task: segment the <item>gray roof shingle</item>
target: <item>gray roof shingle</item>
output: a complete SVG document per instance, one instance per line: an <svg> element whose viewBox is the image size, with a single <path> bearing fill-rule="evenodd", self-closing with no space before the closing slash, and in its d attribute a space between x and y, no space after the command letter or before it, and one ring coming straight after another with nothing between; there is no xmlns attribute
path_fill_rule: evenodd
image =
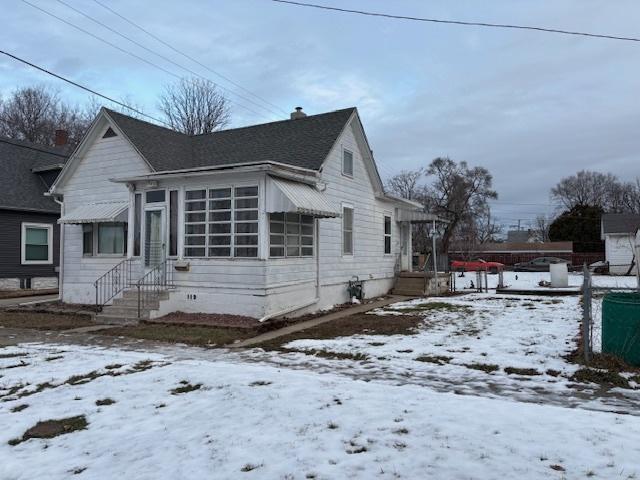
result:
<svg viewBox="0 0 640 480"><path fill-rule="evenodd" d="M606 214L602 215L602 234L628 233L635 233L640 227L640 215L627 213L620 214Z"/></svg>
<svg viewBox="0 0 640 480"><path fill-rule="evenodd" d="M0 137L0 196L0 208L54 212L59 212L59 206L50 198L43 195L49 189L42 176L37 173L33 173L31 169L42 169L49 166L63 164L67 161L68 155L59 149L35 144L4 137Z"/></svg>
<svg viewBox="0 0 640 480"><path fill-rule="evenodd" d="M286 120L246 127L224 130L202 135L190 136L106 109L108 114L156 171L167 171L212 166L220 166L250 162L277 162L318 171L351 116L356 109L352 108L310 116L294 120Z"/></svg>

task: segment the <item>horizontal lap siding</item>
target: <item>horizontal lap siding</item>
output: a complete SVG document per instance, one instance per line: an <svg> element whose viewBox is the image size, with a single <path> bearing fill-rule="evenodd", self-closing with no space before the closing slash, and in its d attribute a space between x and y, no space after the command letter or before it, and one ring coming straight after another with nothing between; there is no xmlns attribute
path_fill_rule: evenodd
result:
<svg viewBox="0 0 640 480"><path fill-rule="evenodd" d="M110 179L144 174L150 171L146 163L125 139L118 136L105 139L98 138L82 158L63 188L65 212L70 212L79 207L91 203L109 201L129 201L129 192L125 185L111 182ZM125 258L123 257L82 257L82 225L64 225L65 230L64 261L64 284L83 285L84 288L63 289L64 301L84 303L92 301L92 298L86 298L96 279Z"/></svg>
<svg viewBox="0 0 640 480"><path fill-rule="evenodd" d="M26 278L56 276L55 267L59 265L59 228L57 224L58 215L41 213L6 210L0 210L0 278ZM47 265L21 265L21 246L22 222L27 223L49 224L53 225L53 264Z"/></svg>
<svg viewBox="0 0 640 480"><path fill-rule="evenodd" d="M322 173L322 181L328 185L324 193L331 203L341 210L342 203L350 203L354 208L354 256L342 256L342 218L319 219L321 285L327 286L346 282L356 275L362 280L393 277L396 257L399 252L399 226L394 220L393 207L377 200L353 129L348 127L336 144L325 163ZM289 258L287 259L270 259L267 268L267 287L298 282L315 282L316 274L315 258ZM392 255L384 255L384 214L392 216ZM354 172L353 179L342 175L342 151L343 147L353 152Z"/></svg>
<svg viewBox="0 0 640 480"><path fill-rule="evenodd" d="M629 234L629 235L606 235L605 247L606 259L609 263L611 273L622 274L626 273L628 270L633 258L633 247L635 240L635 236Z"/></svg>

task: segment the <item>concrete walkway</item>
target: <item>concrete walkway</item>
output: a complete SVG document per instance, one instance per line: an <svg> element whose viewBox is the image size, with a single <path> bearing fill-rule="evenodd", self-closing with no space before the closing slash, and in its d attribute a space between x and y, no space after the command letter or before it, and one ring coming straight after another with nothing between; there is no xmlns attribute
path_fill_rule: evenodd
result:
<svg viewBox="0 0 640 480"><path fill-rule="evenodd" d="M303 321L283 328L265 333L245 340L232 345L228 348L242 348L249 347L277 338L296 332L308 329L324 323L357 314L383 307L390 304L408 300L415 297L402 296L400 295L393 295L385 299L352 307L312 319L307 321Z"/></svg>
<svg viewBox="0 0 640 480"><path fill-rule="evenodd" d="M58 298L58 293L54 294L33 296L26 296L0 299L0 307L6 307L17 306L25 304L31 304L35 303L56 301Z"/></svg>

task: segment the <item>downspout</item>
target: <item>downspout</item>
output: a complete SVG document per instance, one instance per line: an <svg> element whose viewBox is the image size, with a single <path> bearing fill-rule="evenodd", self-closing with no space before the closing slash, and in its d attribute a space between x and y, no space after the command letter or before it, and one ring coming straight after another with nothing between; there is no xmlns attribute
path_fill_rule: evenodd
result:
<svg viewBox="0 0 640 480"><path fill-rule="evenodd" d="M62 302L63 295L63 291L64 259L64 240L65 224L60 224L59 243L60 241L59 250L59 262L58 283L58 287L59 293L58 300ZM61 218L64 214L64 202L58 200L54 195L53 199L56 203L60 205L61 215Z"/></svg>
<svg viewBox="0 0 640 480"><path fill-rule="evenodd" d="M264 316L258 320L260 324L268 320L297 311L315 304L319 302L320 298L320 261L319 238L319 221L316 217L314 220L315 224L315 235L316 279L316 287L315 285L316 294L315 298L302 304L287 308L281 311L275 312Z"/></svg>

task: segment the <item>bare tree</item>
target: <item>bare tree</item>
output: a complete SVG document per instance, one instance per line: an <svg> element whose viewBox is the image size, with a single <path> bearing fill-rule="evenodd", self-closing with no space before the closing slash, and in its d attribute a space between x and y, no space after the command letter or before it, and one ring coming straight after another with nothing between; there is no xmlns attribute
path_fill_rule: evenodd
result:
<svg viewBox="0 0 640 480"><path fill-rule="evenodd" d="M538 242L549 242L549 229L553 219L547 216L543 215L538 215L536 218L532 229L534 238Z"/></svg>
<svg viewBox="0 0 640 480"><path fill-rule="evenodd" d="M568 211L577 206L593 206L602 208L605 210L615 210L620 208L621 202L620 200L621 196L620 183L615 175L608 173L603 173L583 170L574 175L562 179L556 186L551 189L551 195L554 200L559 201Z"/></svg>
<svg viewBox="0 0 640 480"><path fill-rule="evenodd" d="M183 78L176 83L166 86L164 92L160 97L159 108L172 128L189 135L208 133L218 130L229 124L230 120L230 110L227 99L220 93L212 82L197 78Z"/></svg>
<svg viewBox="0 0 640 480"><path fill-rule="evenodd" d="M426 191L425 202L428 209L446 218L449 222L444 229L441 241L441 247L444 252L448 251L449 245L461 223L475 219L486 214L489 210L488 200L497 198L497 194L492 188L492 176L485 167L469 167L465 161L457 163L447 157L434 159L429 166L426 173L433 181Z"/></svg>
<svg viewBox="0 0 640 480"><path fill-rule="evenodd" d="M74 144L80 141L88 125L79 107L63 102L59 97L59 93L44 86L33 86L17 89L5 100L0 103L0 134L13 138L48 145L53 144L56 129L68 130L70 143Z"/></svg>
<svg viewBox="0 0 640 480"><path fill-rule="evenodd" d="M419 184L419 180L424 176L424 169L420 168L416 170L410 171L404 170L390 178L387 182L386 189L390 192L398 196L411 200L416 200L422 196L421 193L422 189Z"/></svg>

